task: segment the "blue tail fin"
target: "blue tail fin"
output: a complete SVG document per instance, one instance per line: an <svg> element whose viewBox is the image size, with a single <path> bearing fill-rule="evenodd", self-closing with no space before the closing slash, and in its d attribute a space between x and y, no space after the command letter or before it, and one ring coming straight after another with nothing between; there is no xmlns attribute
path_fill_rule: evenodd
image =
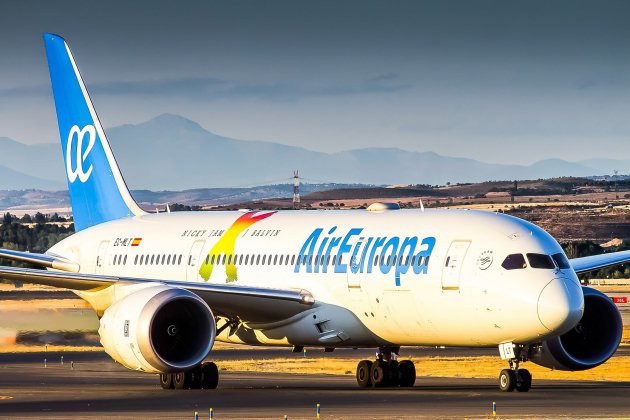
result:
<svg viewBox="0 0 630 420"><path fill-rule="evenodd" d="M117 219L139 215L144 213L133 200L124 181L90 99L71 52L64 39L57 35L45 33L43 36L46 50L56 109L67 178L76 231L98 224Z"/></svg>

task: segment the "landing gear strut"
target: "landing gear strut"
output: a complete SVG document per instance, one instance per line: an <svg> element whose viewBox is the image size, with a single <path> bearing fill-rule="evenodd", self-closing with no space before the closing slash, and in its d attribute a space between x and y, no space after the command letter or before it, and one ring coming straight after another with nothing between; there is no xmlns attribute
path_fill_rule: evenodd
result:
<svg viewBox="0 0 630 420"><path fill-rule="evenodd" d="M520 369L518 364L527 360L523 346L510 344L509 342L509 346L512 346L512 351L506 350L505 347L500 350L502 356L507 355L509 356L508 361L509 359L510 368L501 370L499 377L499 390L506 392L513 392L515 389L520 392L527 392L531 389L532 381L532 374L526 369Z"/></svg>
<svg viewBox="0 0 630 420"><path fill-rule="evenodd" d="M399 348L380 348L375 361L365 360L360 361L357 366L356 376L359 387L410 387L414 385L416 377L415 364L410 360L404 360L399 362L397 360Z"/></svg>
<svg viewBox="0 0 630 420"><path fill-rule="evenodd" d="M217 388L219 376L218 369L215 363L211 362L205 362L190 370L171 373L163 373L159 376L160 384L163 389L213 389Z"/></svg>

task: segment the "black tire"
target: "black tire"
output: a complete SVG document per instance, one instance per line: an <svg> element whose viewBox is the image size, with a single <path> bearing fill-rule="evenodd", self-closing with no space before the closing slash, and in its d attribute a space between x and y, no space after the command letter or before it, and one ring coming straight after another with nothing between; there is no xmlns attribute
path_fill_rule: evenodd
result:
<svg viewBox="0 0 630 420"><path fill-rule="evenodd" d="M159 376L160 384L163 390L164 389L174 389L173 379L173 375L169 373L161 373Z"/></svg>
<svg viewBox="0 0 630 420"><path fill-rule="evenodd" d="M415 364L410 360L404 360L399 363L398 368L398 381L400 387L412 387L415 383L416 377L416 373Z"/></svg>
<svg viewBox="0 0 630 420"><path fill-rule="evenodd" d="M201 384L202 378L201 367L200 365L186 372L186 381L188 388L193 389L201 389Z"/></svg>
<svg viewBox="0 0 630 420"><path fill-rule="evenodd" d="M516 373L516 383L515 387L518 392L527 392L531 389L532 381L532 376L530 372L526 369L519 369Z"/></svg>
<svg viewBox="0 0 630 420"><path fill-rule="evenodd" d="M397 387L399 386L399 362L395 360L391 360L386 366L385 372L386 380L386 386L390 386Z"/></svg>
<svg viewBox="0 0 630 420"><path fill-rule="evenodd" d="M219 374L218 369L215 363L211 362L204 362L201 366L201 387L204 389L216 389L218 385L219 378Z"/></svg>
<svg viewBox="0 0 630 420"><path fill-rule="evenodd" d="M172 373L174 388L177 389L184 389L188 388L188 385L186 380L187 378L186 372L181 371L173 374Z"/></svg>
<svg viewBox="0 0 630 420"><path fill-rule="evenodd" d="M386 363L380 360L373 363L371 368L370 375L371 381L374 387L382 387L387 386L388 378L388 367Z"/></svg>
<svg viewBox="0 0 630 420"><path fill-rule="evenodd" d="M359 387L364 388L371 387L372 385L371 378L371 374L372 362L368 360L363 360L358 363L356 373L356 377Z"/></svg>
<svg viewBox="0 0 630 420"><path fill-rule="evenodd" d="M516 375L514 371L510 369L505 369L500 372L499 379L499 389L504 392L511 392L515 389L516 383Z"/></svg>

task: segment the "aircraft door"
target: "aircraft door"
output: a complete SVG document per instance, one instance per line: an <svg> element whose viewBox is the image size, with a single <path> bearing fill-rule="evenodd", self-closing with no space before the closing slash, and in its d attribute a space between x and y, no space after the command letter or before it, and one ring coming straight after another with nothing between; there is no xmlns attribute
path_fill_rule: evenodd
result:
<svg viewBox="0 0 630 420"><path fill-rule="evenodd" d="M463 264L466 253L470 245L470 241L457 240L452 242L448 250L447 256L443 266L442 277L442 290L459 290L460 282L460 277Z"/></svg>
<svg viewBox="0 0 630 420"><path fill-rule="evenodd" d="M96 260L95 273L98 274L104 274L104 267L106 264L107 252L109 245L109 241L101 241L99 246Z"/></svg>
<svg viewBox="0 0 630 420"><path fill-rule="evenodd" d="M361 290L361 283L362 273L365 268L361 266L361 260L365 245L363 236L361 237L355 242L349 242L352 251L346 255L343 256L343 263L347 263L347 286L349 290Z"/></svg>
<svg viewBox="0 0 630 420"><path fill-rule="evenodd" d="M187 281L195 281L201 279L199 274L200 264L200 254L206 241L202 240L194 242L190 250L187 262Z"/></svg>

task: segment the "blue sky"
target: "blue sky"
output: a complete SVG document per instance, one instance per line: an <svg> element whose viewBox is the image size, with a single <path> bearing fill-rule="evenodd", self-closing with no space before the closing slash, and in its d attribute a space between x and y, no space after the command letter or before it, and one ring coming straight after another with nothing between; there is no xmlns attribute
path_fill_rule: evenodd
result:
<svg viewBox="0 0 630 420"><path fill-rule="evenodd" d="M365 147L384 146L473 158L489 162L528 164L550 156L574 161L594 157L630 159L630 3L623 1L317 1L218 1L180 2L168 1L48 2L8 0L0 4L0 134L27 143L57 141L56 124L40 32L57 32L69 42L105 127L141 122L163 113L174 113L193 119L212 132L235 138L272 141L330 152Z"/></svg>

